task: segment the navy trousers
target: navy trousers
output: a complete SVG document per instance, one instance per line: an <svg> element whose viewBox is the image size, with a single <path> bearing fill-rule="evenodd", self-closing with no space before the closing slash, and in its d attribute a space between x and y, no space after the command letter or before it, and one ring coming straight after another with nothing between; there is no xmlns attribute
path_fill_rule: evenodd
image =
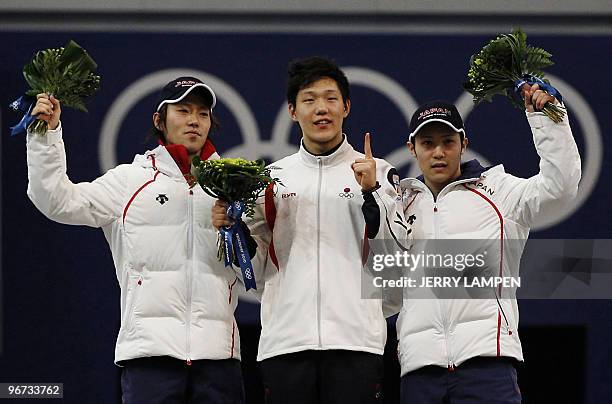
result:
<svg viewBox="0 0 612 404"><path fill-rule="evenodd" d="M383 359L382 355L356 351L340 350L310 350L272 357L261 362L261 370L265 392L265 404L379 404L383 402L382 392L383 372Z"/></svg>
<svg viewBox="0 0 612 404"><path fill-rule="evenodd" d="M480 403L493 404L521 404L521 396L517 381L516 370L512 361L508 358L494 358L476 357L451 370L437 366L427 366L405 374L401 379L401 404L476 404Z"/></svg>
<svg viewBox="0 0 612 404"><path fill-rule="evenodd" d="M193 404L197 403L216 404L244 404L244 393L240 361L235 359L217 360L194 360L189 366L185 361L169 357L148 357L125 361L120 364L124 367L121 378L122 391L124 404Z"/></svg>

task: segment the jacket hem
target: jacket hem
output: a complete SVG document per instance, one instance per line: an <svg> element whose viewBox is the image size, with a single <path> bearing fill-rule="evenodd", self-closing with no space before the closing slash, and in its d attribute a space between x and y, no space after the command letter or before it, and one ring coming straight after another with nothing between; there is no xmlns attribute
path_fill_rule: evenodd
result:
<svg viewBox="0 0 612 404"><path fill-rule="evenodd" d="M179 357L173 354L166 354L150 355L145 354L141 355L137 355L120 357L115 357L114 364L119 367L124 367L120 364L122 362L134 359L150 357L154 357L165 356L173 358L184 361L186 356ZM224 355L215 355L191 357L189 358L193 361L198 360L215 360L236 359L241 361L241 357L239 353L237 353L232 356L228 354Z"/></svg>
<svg viewBox="0 0 612 404"><path fill-rule="evenodd" d="M303 346L291 348L286 349L262 354L258 354L257 359L258 362L277 356L288 354L295 353L307 350L341 350L354 351L365 352L374 354L383 355L385 349L359 346L332 345L328 345L321 347L317 345L306 345L308 346Z"/></svg>
<svg viewBox="0 0 612 404"><path fill-rule="evenodd" d="M400 377L402 377L408 373L419 369L426 366L438 366L442 368L447 368L448 364L445 362L440 362L436 363L426 363L420 364L416 366L408 366L401 362L401 368ZM474 355L457 362L455 365L457 366L461 366L461 364L469 360L477 357L498 358L510 358L515 359L520 362L524 361L523 355L500 355L502 356L480 354L478 355Z"/></svg>

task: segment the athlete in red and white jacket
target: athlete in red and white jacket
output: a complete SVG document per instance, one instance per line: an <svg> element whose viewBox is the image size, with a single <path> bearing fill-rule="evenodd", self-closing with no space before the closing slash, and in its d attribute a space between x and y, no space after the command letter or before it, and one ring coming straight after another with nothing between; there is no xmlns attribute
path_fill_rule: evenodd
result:
<svg viewBox="0 0 612 404"><path fill-rule="evenodd" d="M576 194L581 174L580 156L570 128L567 116L557 124L540 112L533 112L534 105L540 108L546 102L555 100L535 85L526 93L526 113L540 161L540 173L528 179L519 178L505 172L502 164L485 170L475 159L460 166L460 158L467 144L461 117L454 106L443 102L433 102L418 109L411 122L410 150L419 163L424 176L402 180L405 216L411 225L411 235L415 240L442 239L526 240L531 226L538 215L561 208ZM519 313L516 299L405 299L397 324L402 380L402 402L440 402L427 400L425 391L433 392L443 377L424 382L422 378L426 368L435 373L438 366L442 373L456 370L458 380L471 371L462 371L462 364L475 363L469 359L486 357L523 359L518 332ZM518 273L522 246L504 249L500 256L500 276ZM473 402L489 402L487 394L497 397L495 402L513 402L516 397L507 401L500 398L503 393L483 380L479 381L484 395ZM444 394L455 394L450 387ZM511 380L505 374L501 380ZM511 391L514 386L504 383Z"/></svg>
<svg viewBox="0 0 612 404"><path fill-rule="evenodd" d="M41 93L33 113L49 120L50 130L43 136L31 133L27 136L28 195L37 208L48 218L61 223L102 228L111 250L121 293L121 324L116 344L115 362L123 366L122 385L125 403L161 402L166 397L182 396L193 391L192 402L243 402L238 329L233 316L237 303L237 276L217 260L216 231L209 221L214 200L190 179L191 156L198 154L202 159L220 158L208 138L209 127L216 125L211 111L216 97L211 89L198 79L183 77L170 82L163 90L154 116L155 133L164 144L135 158L132 163L119 165L93 181L73 184L67 176L66 157L59 118L60 102Z"/></svg>

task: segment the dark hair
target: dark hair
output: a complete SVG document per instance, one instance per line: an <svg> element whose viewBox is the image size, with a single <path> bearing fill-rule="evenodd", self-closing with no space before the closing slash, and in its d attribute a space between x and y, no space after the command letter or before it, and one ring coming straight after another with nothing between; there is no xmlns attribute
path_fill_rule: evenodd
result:
<svg viewBox="0 0 612 404"><path fill-rule="evenodd" d="M341 93L344 103L350 99L349 83L347 78L343 71L332 61L322 57L315 56L304 59L291 61L288 68L287 100L289 104L296 105L296 98L299 91L309 85L322 78L330 78L336 82Z"/></svg>
<svg viewBox="0 0 612 404"><path fill-rule="evenodd" d="M160 141L164 144L166 144L166 139L163 131L153 126L150 130L146 140L148 140L151 136ZM216 133L220 128L220 123L216 116L211 110L210 115L211 125L209 131L209 137L212 133ZM164 104L159 111L160 121L165 127L167 115L167 108L169 104ZM210 110L209 106L206 107Z"/></svg>

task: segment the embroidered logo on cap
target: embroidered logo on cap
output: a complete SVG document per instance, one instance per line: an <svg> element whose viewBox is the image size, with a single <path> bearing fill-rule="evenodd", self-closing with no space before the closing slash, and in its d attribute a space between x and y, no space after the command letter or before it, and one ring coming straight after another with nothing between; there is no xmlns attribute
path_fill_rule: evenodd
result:
<svg viewBox="0 0 612 404"><path fill-rule="evenodd" d="M179 81L175 83L175 87L179 87L192 86L196 84L198 84L198 82L190 80L186 80L182 81Z"/></svg>
<svg viewBox="0 0 612 404"><path fill-rule="evenodd" d="M417 119L427 119L431 116L437 116L442 115L451 116L451 112L449 109L443 108L431 108L423 111L419 114L419 118Z"/></svg>

